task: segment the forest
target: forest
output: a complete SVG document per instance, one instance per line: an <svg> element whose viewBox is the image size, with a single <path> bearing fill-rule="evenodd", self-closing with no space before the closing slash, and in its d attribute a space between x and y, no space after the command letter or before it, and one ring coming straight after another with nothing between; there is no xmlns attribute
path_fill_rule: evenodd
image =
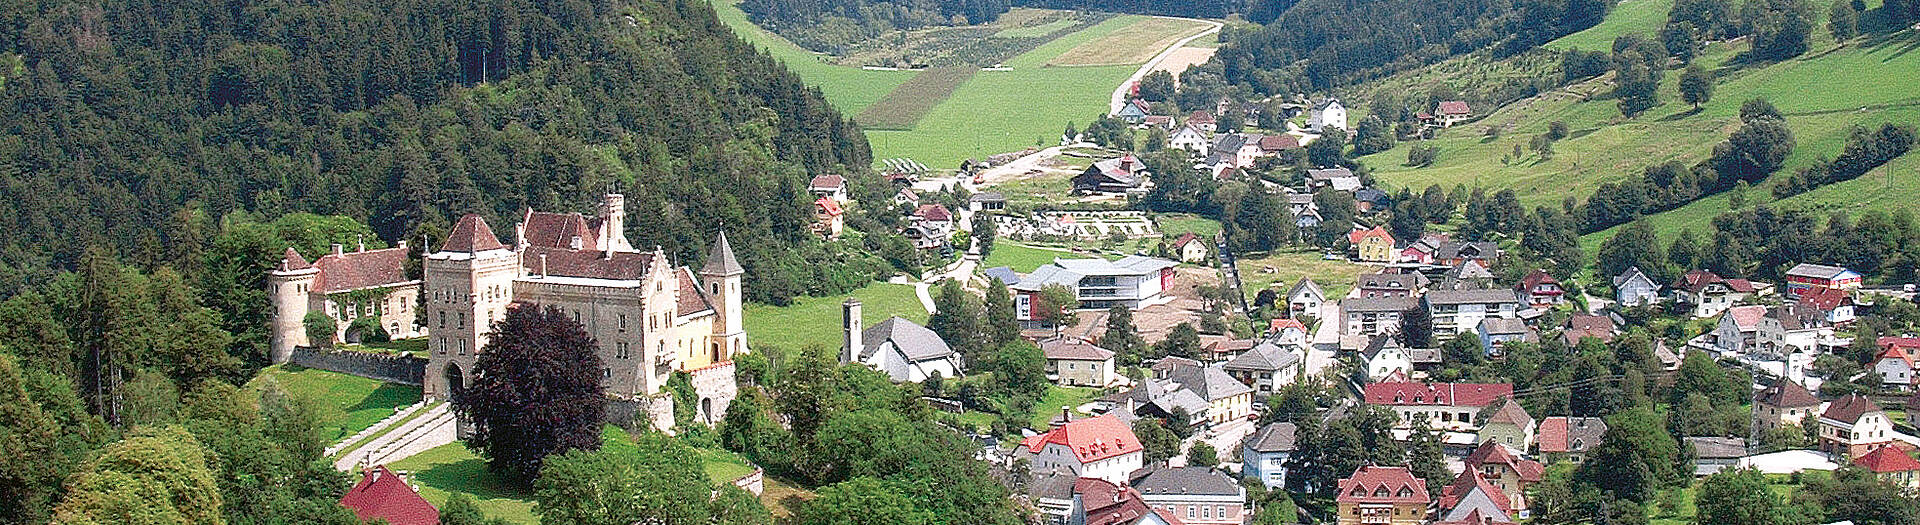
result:
<svg viewBox="0 0 1920 525"><path fill-rule="evenodd" d="M792 73L731 35L702 0L530 1L400 0L177 2L109 0L101 2L33 1L0 4L0 198L12 204L0 213L0 295L11 295L73 267L86 246L111 246L112 255L142 268L194 266L228 216L244 212L271 219L295 211L344 216L367 223L379 240L434 239L461 213L480 213L504 232L521 209L584 210L604 191L625 192L631 210L628 235L637 246L660 246L677 259L693 261L724 223L750 273L748 287L756 300L779 302L799 291L780 269L818 266L807 258L826 252L806 231L805 182L812 172L864 172L870 156L864 137Z"/></svg>
<svg viewBox="0 0 1920 525"><path fill-rule="evenodd" d="M818 52L839 53L844 46L874 37L892 30L908 30L931 26L980 24L992 21L1010 8L1008 0L742 0L739 6L755 24L779 34L801 46Z"/></svg>

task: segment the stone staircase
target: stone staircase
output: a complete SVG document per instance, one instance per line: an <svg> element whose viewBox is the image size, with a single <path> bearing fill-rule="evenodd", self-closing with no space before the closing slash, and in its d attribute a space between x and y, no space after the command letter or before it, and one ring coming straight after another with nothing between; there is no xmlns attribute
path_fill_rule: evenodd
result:
<svg viewBox="0 0 1920 525"><path fill-rule="evenodd" d="M388 464L440 446L452 443L458 439L457 420L449 404L442 402L437 402L422 408L425 412L410 420L396 425L366 442L361 446L339 457L335 462L335 468L344 471L351 471L362 465L373 465Z"/></svg>
<svg viewBox="0 0 1920 525"><path fill-rule="evenodd" d="M360 431L331 445L325 449L324 455L328 457L334 457L346 448L360 443L368 437L387 432L391 426L424 409L429 405L429 401L424 400L402 408L391 415Z"/></svg>

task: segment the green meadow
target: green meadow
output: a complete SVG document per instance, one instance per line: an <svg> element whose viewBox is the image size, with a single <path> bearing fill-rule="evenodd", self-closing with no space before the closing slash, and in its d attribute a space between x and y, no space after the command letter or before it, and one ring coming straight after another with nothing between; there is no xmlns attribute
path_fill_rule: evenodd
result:
<svg viewBox="0 0 1920 525"><path fill-rule="evenodd" d="M837 295L825 297L798 297L792 305L782 307L751 303L744 306L744 327L750 335L750 344L774 345L794 352L810 344L832 349L840 347L843 334L841 328L841 305L850 296ZM895 315L920 323L926 323L928 314L918 299L913 286L876 282L854 291L849 295L862 301L862 319L866 326L871 326Z"/></svg>

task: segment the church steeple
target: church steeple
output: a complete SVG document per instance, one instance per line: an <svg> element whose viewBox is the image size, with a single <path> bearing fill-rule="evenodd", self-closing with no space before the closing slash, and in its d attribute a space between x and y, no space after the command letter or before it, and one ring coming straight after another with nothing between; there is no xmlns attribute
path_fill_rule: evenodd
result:
<svg viewBox="0 0 1920 525"><path fill-rule="evenodd" d="M716 276L730 276L743 274L744 270L737 260L724 231L721 231L713 244L701 273L705 275Z"/></svg>

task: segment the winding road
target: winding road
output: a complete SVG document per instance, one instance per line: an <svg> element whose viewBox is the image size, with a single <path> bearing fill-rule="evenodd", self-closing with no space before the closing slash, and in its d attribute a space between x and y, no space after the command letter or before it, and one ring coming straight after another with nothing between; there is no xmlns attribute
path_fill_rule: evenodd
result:
<svg viewBox="0 0 1920 525"><path fill-rule="evenodd" d="M1117 113L1125 102L1129 91L1129 87L1135 84L1156 68L1161 62L1193 40L1219 32L1223 26L1220 22L1198 19L1170 17L1155 17L1176 20L1181 20L1197 22L1209 25L1208 29L1175 42L1144 64L1126 80L1121 83L1111 94L1109 114Z"/></svg>

